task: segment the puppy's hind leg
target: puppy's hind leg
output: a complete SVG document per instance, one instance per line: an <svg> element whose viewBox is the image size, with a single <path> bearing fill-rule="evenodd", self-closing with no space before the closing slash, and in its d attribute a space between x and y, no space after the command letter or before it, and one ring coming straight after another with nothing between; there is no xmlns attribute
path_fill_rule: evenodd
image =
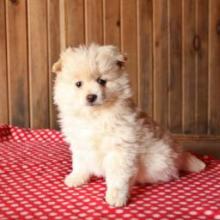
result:
<svg viewBox="0 0 220 220"><path fill-rule="evenodd" d="M142 172L138 175L139 179L139 182L153 183L166 182L171 180L176 179L179 177L178 166L177 161L178 163L178 153L177 153L171 149L169 145L168 145L162 141L158 141L158 142L149 147L148 150L147 154L141 156L140 160L141 162L141 169L138 169Z"/></svg>

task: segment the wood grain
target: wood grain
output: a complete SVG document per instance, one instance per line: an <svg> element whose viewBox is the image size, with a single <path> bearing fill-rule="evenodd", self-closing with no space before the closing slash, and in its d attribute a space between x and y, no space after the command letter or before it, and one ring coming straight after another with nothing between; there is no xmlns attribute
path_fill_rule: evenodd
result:
<svg viewBox="0 0 220 220"><path fill-rule="evenodd" d="M170 25L169 30L169 43L170 41L169 50L170 54L169 55L169 63L170 67L168 87L169 87L168 93L169 95L169 113L168 117L170 130L175 133L182 133L182 107L183 109L182 102L182 0L169 0L169 20L170 18L169 25Z"/></svg>
<svg viewBox="0 0 220 220"><path fill-rule="evenodd" d="M218 0L115 0L110 1L104 0L1 0L0 5L0 86L2 91L0 97L0 123L9 123L24 127L40 128L45 127L58 128L56 121L57 113L52 100L52 91L54 76L50 73L52 64L58 59L60 51L64 50L66 46L75 46L86 43L113 44L121 48L128 55L127 67L134 94L134 99L137 104L163 126L176 133L209 135L207 134L220 135L220 101L219 97L220 73L220 4Z"/></svg>
<svg viewBox="0 0 220 220"><path fill-rule="evenodd" d="M47 27L47 1L43 0L28 0L28 15L29 23L28 21L29 35L29 61L30 95L30 107L31 123L31 127L36 128L40 127L45 128L49 127L49 102L48 65L48 60Z"/></svg>
<svg viewBox="0 0 220 220"><path fill-rule="evenodd" d="M7 51L8 73L9 95L9 123L12 124L24 127L29 127L29 107L28 94L29 96L28 87L28 82L27 47L27 26L26 5L26 1L20 1L16 4L11 1L6 1L7 37Z"/></svg>
<svg viewBox="0 0 220 220"><path fill-rule="evenodd" d="M174 135L175 139L182 145L185 150L198 154L203 155L211 155L216 158L220 159L220 153L219 149L220 143L220 136L216 135Z"/></svg>
<svg viewBox="0 0 220 220"><path fill-rule="evenodd" d="M154 26L154 37L153 41L154 47L154 117L156 121L160 123L163 127L168 128L168 71L169 73L168 64L168 1L153 0Z"/></svg>
<svg viewBox="0 0 220 220"><path fill-rule="evenodd" d="M51 72L52 65L59 59L59 57L61 50L60 28L60 9L59 0L48 0L48 50L49 68L49 99L50 119L50 128L58 129L58 125L57 120L58 120L57 115L57 110L54 104L53 103L53 89L55 76L56 75Z"/></svg>
<svg viewBox="0 0 220 220"><path fill-rule="evenodd" d="M65 12L66 40L66 47L71 46L75 47L85 43L85 39L84 14L84 0L66 0L64 1L65 5Z"/></svg>
<svg viewBox="0 0 220 220"><path fill-rule="evenodd" d="M104 16L103 20L104 24L104 44L112 44L120 48L120 1L118 0L114 0L110 1L108 0L104 0L103 3L103 12Z"/></svg>
<svg viewBox="0 0 220 220"><path fill-rule="evenodd" d="M137 64L138 66L137 57L137 4L136 0L121 0L121 26L122 30L121 41L121 47L123 52L127 54L128 58L127 64L127 68L129 75L133 92L133 97L135 102L138 103L138 74Z"/></svg>
<svg viewBox="0 0 220 220"><path fill-rule="evenodd" d="M139 64L138 62L139 68L138 67L139 83L138 87L139 91L139 101L141 109L145 111L151 116L153 116L153 47L152 43L153 35L153 5L152 0L139 0L138 3L138 58Z"/></svg>
<svg viewBox="0 0 220 220"><path fill-rule="evenodd" d="M218 0L213 0L209 2L210 4L210 27L209 31L210 35L210 53L209 57L210 73L209 93L210 93L209 97L210 101L210 133L213 134L219 134L220 132L220 100L219 96L220 92L220 59L219 61L220 53L220 1Z"/></svg>
<svg viewBox="0 0 220 220"><path fill-rule="evenodd" d="M8 96L7 77L7 60L6 41L6 29L5 10L5 1L0 1L0 46L0 86L1 90L0 97L0 124L5 124L9 123L8 118Z"/></svg>
<svg viewBox="0 0 220 220"><path fill-rule="evenodd" d="M197 51L197 75L196 80L197 80L196 103L196 133L202 134L206 134L208 131L208 70L208 31L209 25L208 0L200 0L196 2L197 4L197 34L199 37L200 43L199 47Z"/></svg>
<svg viewBox="0 0 220 220"><path fill-rule="evenodd" d="M101 0L95 0L91 1L89 0L85 0L85 15L86 21L85 25L86 33L86 44L94 43L103 44L103 1Z"/></svg>
<svg viewBox="0 0 220 220"><path fill-rule="evenodd" d="M187 134L196 132L196 104L195 106L196 100L196 51L193 46L194 38L196 35L196 21L195 23L196 16L195 11L196 13L196 2L189 0L184 0L183 3L183 91L184 89L183 98L183 132Z"/></svg>

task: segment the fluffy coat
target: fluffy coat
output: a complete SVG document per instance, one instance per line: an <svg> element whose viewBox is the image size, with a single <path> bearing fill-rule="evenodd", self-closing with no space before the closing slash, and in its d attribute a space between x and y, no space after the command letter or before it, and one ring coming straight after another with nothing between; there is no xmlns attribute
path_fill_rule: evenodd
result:
<svg viewBox="0 0 220 220"><path fill-rule="evenodd" d="M177 144L169 132L162 129L146 114L140 111L135 105L132 100L132 94L127 72L125 66L126 59L115 46L101 46L93 44L88 47L82 46L75 48L68 48L61 55L60 60L55 63L52 70L57 73L54 89L54 99L59 111L59 120L63 134L70 146L73 155L73 170L65 179L65 185L72 187L76 187L87 182L91 175L103 176L106 180L107 190L105 199L110 205L119 207L125 205L129 197L129 193L131 186L135 183L155 183L168 181L178 178L179 170L185 170L194 172L198 172L205 168L205 164L201 161L189 153L183 151L181 147ZM92 95L95 100L89 100L88 95Z"/></svg>

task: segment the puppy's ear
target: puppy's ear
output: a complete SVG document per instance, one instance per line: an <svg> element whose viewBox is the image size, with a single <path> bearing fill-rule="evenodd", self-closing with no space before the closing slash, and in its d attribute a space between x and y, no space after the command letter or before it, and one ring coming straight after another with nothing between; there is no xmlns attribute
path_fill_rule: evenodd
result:
<svg viewBox="0 0 220 220"><path fill-rule="evenodd" d="M116 63L119 68L121 68L125 67L125 66L127 59L127 54L120 54L117 59Z"/></svg>
<svg viewBox="0 0 220 220"><path fill-rule="evenodd" d="M55 73L60 73L62 69L62 62L60 58L58 61L53 64L52 68L52 72Z"/></svg>

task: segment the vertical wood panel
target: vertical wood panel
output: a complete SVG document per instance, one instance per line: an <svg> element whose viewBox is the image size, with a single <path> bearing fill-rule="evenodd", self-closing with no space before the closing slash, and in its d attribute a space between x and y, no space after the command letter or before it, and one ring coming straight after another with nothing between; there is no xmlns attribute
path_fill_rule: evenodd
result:
<svg viewBox="0 0 220 220"><path fill-rule="evenodd" d="M51 73L51 68L54 62L55 62L59 59L60 49L61 51L60 26L60 9L59 0L48 0L48 40L49 64L49 98L50 118L50 127L53 128L58 129L57 116L57 111L54 104L53 103L53 88L55 76L56 75Z"/></svg>
<svg viewBox="0 0 220 220"><path fill-rule="evenodd" d="M121 1L117 0L108 1L110 0L105 0L103 1L104 19L104 44L112 44L119 47L120 49L120 2Z"/></svg>
<svg viewBox="0 0 220 220"><path fill-rule="evenodd" d="M5 1L1 0L3 1L0 1L0 43L0 86L1 90L0 99L0 124L3 123L8 123L8 101L7 80L7 62L6 43L6 33L5 6Z"/></svg>
<svg viewBox="0 0 220 220"><path fill-rule="evenodd" d="M86 22L85 26L86 30L86 42L87 44L94 43L103 44L103 4L102 0L95 0L91 1L89 0L85 0L85 14Z"/></svg>
<svg viewBox="0 0 220 220"><path fill-rule="evenodd" d="M183 66L183 84L184 88L183 105L183 113L184 133L194 133L195 131L196 120L195 117L195 112L196 90L196 53L193 47L193 44L194 38L196 34L195 12L196 2L194 1L188 0L184 0L183 3L184 8L183 9Z"/></svg>
<svg viewBox="0 0 220 220"><path fill-rule="evenodd" d="M27 56L27 26L26 5L26 1L20 1L16 4L11 1L6 1L7 35L7 46L8 68L9 92L9 103L10 123L16 125L25 127L29 127L29 114L28 93Z"/></svg>
<svg viewBox="0 0 220 220"><path fill-rule="evenodd" d="M196 107L196 112L197 116L196 121L197 130L196 132L200 134L206 134L208 130L208 70L208 16L208 0L197 0L197 34L201 40L200 47L198 50L197 59L197 95L196 100L197 98Z"/></svg>
<svg viewBox="0 0 220 220"><path fill-rule="evenodd" d="M162 126L167 127L168 123L168 71L169 73L168 64L168 1L153 0L154 5L153 9L154 17L153 16L154 22L154 40L153 38L154 44L154 114L155 120L161 124Z"/></svg>
<svg viewBox="0 0 220 220"><path fill-rule="evenodd" d="M85 36L84 17L84 0L65 0L65 4L66 30L66 40L67 46L79 46L79 44L84 44L85 42Z"/></svg>
<svg viewBox="0 0 220 220"><path fill-rule="evenodd" d="M52 103L52 91L54 76L50 73L52 64L58 59L61 48L68 46L77 46L84 43L114 44L122 49L128 56L127 68L133 89L135 102L152 116L164 127L169 127L172 132L179 133L220 134L220 101L219 96L220 74L220 4L218 0L110 0L21 0L16 2L3 0L0 3L0 85L1 89L0 102L0 123L10 123L24 127L30 126L34 128L45 127L57 128L55 108ZM31 125L29 119L31 113Z"/></svg>
<svg viewBox="0 0 220 220"><path fill-rule="evenodd" d="M220 132L220 1L218 0L214 0L210 1L210 30L209 28L210 34L210 56L209 60L210 64L210 88L209 86L210 92L210 97L209 95L210 101L210 133L215 134L219 134Z"/></svg>
<svg viewBox="0 0 220 220"><path fill-rule="evenodd" d="M66 23L66 15L68 15L65 10L65 3L69 0L65 1L67 0L59 0L59 11L60 19L59 17L60 21L60 40L61 48L62 52L68 45L66 45L66 38L67 38L66 34L67 30Z"/></svg>
<svg viewBox="0 0 220 220"><path fill-rule="evenodd" d="M138 3L138 47L139 73L138 75L140 76L139 83L139 101L141 109L145 111L151 116L153 116L153 49L152 44L153 32L152 34L153 28L153 7L152 0L139 0Z"/></svg>
<svg viewBox="0 0 220 220"><path fill-rule="evenodd" d="M47 1L43 0L28 0L28 15L29 23L28 21L29 33L29 63L30 85L30 103L31 123L31 127L36 128L49 126L49 104L48 73L48 68L47 31Z"/></svg>
<svg viewBox="0 0 220 220"><path fill-rule="evenodd" d="M170 32L169 36L170 36L170 60L169 91L169 127L172 132L177 133L181 133L182 131L182 75L182 0L169 0L169 13L170 13L169 17L170 21L169 22L170 26L169 30Z"/></svg>
<svg viewBox="0 0 220 220"><path fill-rule="evenodd" d="M133 94L134 100L137 104L138 100L138 77L137 72L138 74L137 65L137 4L136 0L122 0L121 3L121 25L122 30L121 43L122 51L128 54L127 68L131 82L131 85L133 89Z"/></svg>

